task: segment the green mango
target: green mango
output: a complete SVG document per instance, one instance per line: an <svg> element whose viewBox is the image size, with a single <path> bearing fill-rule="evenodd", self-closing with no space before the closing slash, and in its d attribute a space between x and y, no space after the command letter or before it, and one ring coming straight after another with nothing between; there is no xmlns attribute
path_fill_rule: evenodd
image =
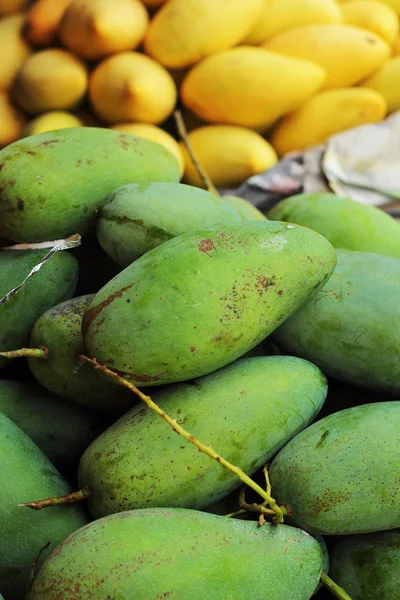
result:
<svg viewBox="0 0 400 600"><path fill-rule="evenodd" d="M348 537L344 538L335 546L331 555L331 577L348 592L353 600L395 600L399 597L400 587L400 529L387 531Z"/></svg>
<svg viewBox="0 0 400 600"><path fill-rule="evenodd" d="M51 463L28 436L24 433L7 417L0 412L0 528L1 534L0 557L0 587L7 600L20 600L23 596L28 583L31 566L41 549L48 541L52 540L52 548L76 530L87 524L88 520L80 507L72 505L46 509L40 512L17 506L21 503L67 494L71 491L69 486ZM41 561L52 552L49 549L43 552Z"/></svg>
<svg viewBox="0 0 400 600"><path fill-rule="evenodd" d="M270 465L270 478L274 496L279 503L287 503L292 513L291 523L313 533L324 535L341 535L366 533L400 527L400 481L398 473L400 438L400 400L363 405L337 412L318 421L297 435L277 455Z"/></svg>
<svg viewBox="0 0 400 600"><path fill-rule="evenodd" d="M67 252L59 251L54 254L7 302L0 306L0 351L7 351L14 350L28 344L30 333L35 322L46 310L72 296L76 287L78 272L77 260ZM48 250L6 250L0 252L0 298L4 297L13 289L23 282L31 271L47 254ZM0 357L0 368L7 364L7 359Z"/></svg>
<svg viewBox="0 0 400 600"><path fill-rule="evenodd" d="M31 438L58 470L63 471L65 467L78 464L79 459L88 446L104 429L102 420L95 412L80 406L64 402L34 383L26 383L1 379L0 384L0 411L10 419Z"/></svg>
<svg viewBox="0 0 400 600"><path fill-rule="evenodd" d="M268 215L270 219L294 223L311 228L327 238L335 248L385 255L400 259L400 225L395 219L381 209L354 201L349 198L336 196L335 194L302 194L287 198L272 208Z"/></svg>
<svg viewBox="0 0 400 600"><path fill-rule="evenodd" d="M101 410L117 412L127 410L136 402L135 397L127 390L94 369L89 365L80 361L79 356L85 352L81 330L82 318L94 295L87 295L71 299L56 306L44 313L36 322L32 330L30 342L30 348L48 348L48 354L46 359L36 358L28 358L29 367L36 380L45 388L64 399L84 406Z"/></svg>
<svg viewBox="0 0 400 600"><path fill-rule="evenodd" d="M179 235L222 223L242 220L237 211L220 197L199 188L178 183L133 184L121 187L114 191L100 210L97 225L97 237L104 251L120 266L125 267L144 254L162 243Z"/></svg>
<svg viewBox="0 0 400 600"><path fill-rule="evenodd" d="M132 381L144 386L176 382L207 374L235 360L258 344L303 303L315 294L331 274L336 262L336 252L327 240L313 231L297 226L265 221L242 222L237 224L226 224L171 239L143 256L126 268L97 293L83 319L84 340L88 353L100 362L118 370Z"/></svg>
<svg viewBox="0 0 400 600"><path fill-rule="evenodd" d="M110 516L93 523L68 538L46 562L35 579L28 600L71 600L79 591L79 600L115 598L150 600L169 598L176 600L240 600L244 597L248 600L308 600L317 586L322 568L322 553L318 543L303 531L285 525L275 526L268 523L261 527L256 523L222 517L192 510L168 508L136 510Z"/></svg>
<svg viewBox="0 0 400 600"><path fill-rule="evenodd" d="M243 220L268 220L266 216L250 202L238 196L230 195L222 196L223 200L229 203L239 214Z"/></svg>
<svg viewBox="0 0 400 600"><path fill-rule="evenodd" d="M37 134L14 142L0 151L0 236L19 242L37 242L61 238L77 233L84 234L94 220L94 213L104 202L110 193L119 186L131 183L145 183L153 181L180 181L178 162L167 149L151 141L124 133L104 128L78 127Z"/></svg>
<svg viewBox="0 0 400 600"><path fill-rule="evenodd" d="M392 395L400 395L399 337L400 333L399 306L400 302L400 260L375 254L346 251L338 251L338 263L333 274L325 286L307 303L275 331L274 338L278 345L288 353L298 355L315 363L328 375L349 383Z"/></svg>
<svg viewBox="0 0 400 600"><path fill-rule="evenodd" d="M210 375L188 382L157 390L152 397L163 410L203 443L212 446L216 452L249 474L254 473L272 457L287 441L311 422L319 412L327 393L326 379L316 366L300 359L276 356L242 359ZM221 466L173 431L159 416L146 406L139 405L124 415L92 443L83 455L79 467L78 479L80 488L86 485L92 490L89 506L91 513L97 518L108 514L137 508L170 506L192 508L202 508L216 502L240 486L240 480L231 472Z"/></svg>

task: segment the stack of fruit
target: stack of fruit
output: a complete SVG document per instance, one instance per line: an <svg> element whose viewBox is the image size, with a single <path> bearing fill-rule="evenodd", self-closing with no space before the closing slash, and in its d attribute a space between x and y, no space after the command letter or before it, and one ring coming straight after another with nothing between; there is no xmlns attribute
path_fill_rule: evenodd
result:
<svg viewBox="0 0 400 600"><path fill-rule="evenodd" d="M165 145L178 157L184 181L195 186L201 183L188 155L174 138L176 131L169 120L178 99L186 109L185 118L191 130L190 141L215 186L236 186L250 176L272 167L280 155L322 143L332 134L366 123L376 122L400 108L400 75L399 0L216 0L35 0L0 0L0 47L4 60L0 67L0 145L4 146L22 136L47 130L84 124L108 127L149 138Z"/></svg>
<svg viewBox="0 0 400 600"><path fill-rule="evenodd" d="M104 600L113 598L218 600L237 599L306 600L329 591L341 600L396 600L400 586L400 368L400 225L383 211L334 196L288 198L275 207L267 219L246 204L180 183L179 162L161 145L126 133L103 128L78 127L33 135L9 145L0 152L0 237L18 244L0 251L0 461L0 592L9 600L38 600ZM64 241L50 251L32 244L81 234L82 246L69 252ZM151 397L134 387L151 389Z"/></svg>

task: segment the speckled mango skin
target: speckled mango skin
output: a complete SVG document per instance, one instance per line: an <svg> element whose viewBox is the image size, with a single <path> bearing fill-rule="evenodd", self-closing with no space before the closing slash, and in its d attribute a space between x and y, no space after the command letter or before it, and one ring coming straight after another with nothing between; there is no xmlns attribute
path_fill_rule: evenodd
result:
<svg viewBox="0 0 400 600"><path fill-rule="evenodd" d="M322 567L322 553L318 543L303 531L285 525L275 526L269 524L259 527L257 523L227 518L191 510L154 508L131 511L110 516L95 522L77 532L57 548L36 577L27 600L89 600L112 598L150 600L169 598L176 600L242 600L244 591L247 600L259 600L267 595L268 600L309 600L318 583Z"/></svg>
<svg viewBox="0 0 400 600"><path fill-rule="evenodd" d="M318 232L329 240L335 248L364 252L375 253L400 258L400 224L390 215L376 207L363 204L344 197L340 197L333 194L301 194L287 198L273 207L268 215L270 219L294 223L308 227Z"/></svg>
<svg viewBox="0 0 400 600"><path fill-rule="evenodd" d="M0 587L7 600L19 600L24 597L32 563L39 551L49 540L53 541L52 548L72 533L87 524L88 520L82 508L75 505L47 509L39 512L19 507L17 504L39 499L63 495L73 491L41 451L13 422L0 412L0 528L1 534L0 557ZM52 550L48 549L43 553L43 559L49 555Z"/></svg>
<svg viewBox="0 0 400 600"><path fill-rule="evenodd" d="M76 288L78 273L78 263L72 255L64 251L60 251L53 255L23 286L12 298L0 307L0 352L15 350L28 344L31 330L38 318L48 309L72 296ZM49 250L22 250L20 251L1 251L0 256L0 299L24 281L30 272L47 254ZM0 369L10 362L5 358L0 358Z"/></svg>
<svg viewBox="0 0 400 600"><path fill-rule="evenodd" d="M166 241L182 234L226 222L243 221L238 212L220 197L199 188L179 183L165 183L155 182L147 184L134 184L123 186L112 193L100 211L97 223L97 237L103 249L120 266L125 267L144 254Z"/></svg>
<svg viewBox="0 0 400 600"><path fill-rule="evenodd" d="M211 445L221 456L251 474L264 464L291 438L309 424L318 413L327 395L326 379L317 367L306 361L292 357L275 356L241 359L212 374L187 383L183 383L156 390L152 397L163 410L206 445ZM79 467L79 486L88 485L92 492L89 502L90 512L97 518L116 512L148 507L172 507L202 508L218 501L240 485L238 478L173 431L168 424L150 409L141 404L127 413L92 443L83 455Z"/></svg>
<svg viewBox="0 0 400 600"><path fill-rule="evenodd" d="M177 382L207 374L235 360L258 344L324 284L335 266L336 254L330 243L317 233L302 227L275 222L254 221L219 226L174 238L144 255L119 274L97 293L83 319L84 340L88 353L100 362L117 370L132 381L143 386Z"/></svg>
<svg viewBox="0 0 400 600"><path fill-rule="evenodd" d="M334 547L331 557L331 577L340 585L345 588L353 600L394 600L398 597L400 588L400 529L390 531L347 537L341 541Z"/></svg>
<svg viewBox="0 0 400 600"><path fill-rule="evenodd" d="M178 162L167 149L153 142L124 133L102 128L88 127L79 127L48 132L24 138L9 145L0 152L0 236L19 242L38 242L56 239L77 233L84 234L94 219L94 211L99 208L114 189L127 183L158 181L180 181Z"/></svg>
<svg viewBox="0 0 400 600"><path fill-rule="evenodd" d="M363 405L335 413L318 421L296 436L277 455L270 465L270 477L275 498L281 503L286 502L292 511L290 522L311 532L323 535L342 535L363 533L400 528L400 485L399 474L400 420L400 401L390 401Z"/></svg>
<svg viewBox="0 0 400 600"><path fill-rule="evenodd" d="M98 372L88 365L81 362L79 356L84 353L84 346L81 329L82 318L94 295L85 295L68 300L45 312L36 322L32 330L30 341L30 347L35 348L45 347L49 350L47 360L32 358L28 359L29 368L36 379L43 387L64 399L88 407L106 411L117 411L129 409L136 401L130 392Z"/></svg>
<svg viewBox="0 0 400 600"><path fill-rule="evenodd" d="M273 336L280 348L291 354L303 357L318 365L326 374L347 382L391 395L400 395L400 364L399 360L400 344L400 260L375 254L337 250L338 264L327 284L313 298L277 329Z"/></svg>

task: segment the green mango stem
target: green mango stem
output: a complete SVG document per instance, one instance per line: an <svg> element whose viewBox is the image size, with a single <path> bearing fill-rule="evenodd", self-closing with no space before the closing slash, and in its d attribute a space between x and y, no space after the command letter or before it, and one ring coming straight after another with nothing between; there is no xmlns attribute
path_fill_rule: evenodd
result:
<svg viewBox="0 0 400 600"><path fill-rule="evenodd" d="M208 192L218 196L220 195L212 183L209 177L203 168L198 161L188 138L187 131L182 115L180 110L176 110L173 115L174 117L178 132L185 147L198 173L198 174L202 181L205 188Z"/></svg>
<svg viewBox="0 0 400 600"><path fill-rule="evenodd" d="M30 590L31 590L35 576L35 573L36 567L40 560L41 556L43 553L53 542L50 540L41 548L32 563L29 576L26 593L26 599L28 599Z"/></svg>
<svg viewBox="0 0 400 600"><path fill-rule="evenodd" d="M79 356L81 360L89 363L96 369L109 376L134 393L152 410L166 421L174 430L188 441L194 444L199 450L218 462L222 466L233 473L245 484L251 488L263 498L274 514L273 522L279 524L284 522L284 514L282 509L271 495L264 490L255 482L240 468L234 465L216 453L211 447L207 446L201 442L193 435L189 433L167 414L148 396L142 393L138 388L110 369L99 363L95 360L82 355Z"/></svg>
<svg viewBox="0 0 400 600"><path fill-rule="evenodd" d="M24 357L29 358L36 358L44 360L47 360L49 355L49 348L42 346L39 348L22 348L17 350L4 352L0 352L0 357L9 359L22 358Z"/></svg>
<svg viewBox="0 0 400 600"><path fill-rule="evenodd" d="M41 510L45 508L64 505L69 504L77 503L83 501L87 499L91 496L91 490L85 485L81 490L59 497L53 497L42 500L34 501L20 504L17 506L37 510Z"/></svg>
<svg viewBox="0 0 400 600"><path fill-rule="evenodd" d="M322 573L320 578L321 584L328 590L329 590L333 597L339 600L352 600L345 590L339 586L326 574Z"/></svg>

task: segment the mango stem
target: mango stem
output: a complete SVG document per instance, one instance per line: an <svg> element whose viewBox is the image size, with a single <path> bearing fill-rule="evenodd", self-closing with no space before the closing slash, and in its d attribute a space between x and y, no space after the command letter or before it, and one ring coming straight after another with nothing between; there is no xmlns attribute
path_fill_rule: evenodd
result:
<svg viewBox="0 0 400 600"><path fill-rule="evenodd" d="M339 600L351 600L351 598L343 588L338 585L326 574L322 572L320 579L323 586L331 593L333 597Z"/></svg>
<svg viewBox="0 0 400 600"><path fill-rule="evenodd" d="M179 135L189 155L191 160L197 171L199 176L201 179L205 188L208 192L218 196L220 195L212 183L209 177L197 159L194 152L189 140L186 127L180 110L176 110L173 115L175 120Z"/></svg>
<svg viewBox="0 0 400 600"><path fill-rule="evenodd" d="M17 350L4 352L0 352L0 357L11 359L26 357L27 358L36 358L44 360L47 360L49 355L49 348L42 346L39 348L22 348Z"/></svg>
<svg viewBox="0 0 400 600"><path fill-rule="evenodd" d="M199 450L218 462L222 466L233 473L245 484L252 488L255 492L259 494L271 508L274 514L273 522L279 524L284 522L284 517L283 512L274 499L245 473L242 469L234 465L216 453L211 447L207 446L200 441L193 435L188 432L173 419L162 410L150 397L142 393L138 388L110 369L99 363L95 360L82 355L80 355L80 359L90 364L96 369L109 376L134 393L152 410L167 422L174 430L188 441L194 444Z"/></svg>
<svg viewBox="0 0 400 600"><path fill-rule="evenodd" d="M92 492L86 485L81 490L59 497L52 497L42 500L35 501L19 504L17 505L20 507L29 508L35 510L40 510L44 508L76 503L83 501L90 497Z"/></svg>

